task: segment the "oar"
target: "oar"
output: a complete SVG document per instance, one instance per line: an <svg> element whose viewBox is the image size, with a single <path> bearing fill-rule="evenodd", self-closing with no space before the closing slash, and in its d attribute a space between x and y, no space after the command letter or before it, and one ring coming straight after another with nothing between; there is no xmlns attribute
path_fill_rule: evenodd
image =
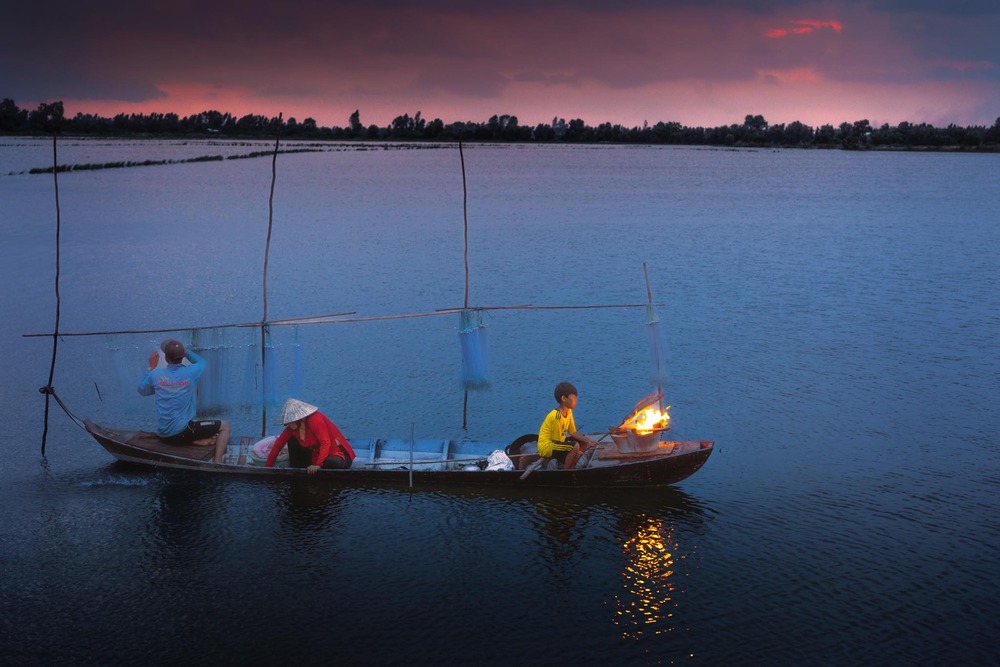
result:
<svg viewBox="0 0 1000 667"><path fill-rule="evenodd" d="M522 481L526 479L532 472L540 467L544 464L547 464L551 457L541 457L527 466L524 473L518 478Z"/></svg>

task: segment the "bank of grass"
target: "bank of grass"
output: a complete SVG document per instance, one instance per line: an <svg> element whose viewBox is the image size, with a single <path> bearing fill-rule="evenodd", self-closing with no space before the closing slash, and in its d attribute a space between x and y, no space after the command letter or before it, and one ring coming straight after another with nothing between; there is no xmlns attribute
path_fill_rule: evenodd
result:
<svg viewBox="0 0 1000 667"><path fill-rule="evenodd" d="M134 161L119 161L99 163L69 164L64 165L34 168L27 170L7 172L8 176L28 174L45 174L97 170L156 166L229 160L248 159L274 156L273 149L226 156L218 155L207 155L190 158ZM423 148L444 148L445 144L417 144L394 143L390 144L358 144L347 149L339 148L341 150L365 151L370 150L393 150ZM330 147L301 147L277 150L279 154L330 152Z"/></svg>
<svg viewBox="0 0 1000 667"><path fill-rule="evenodd" d="M181 159L148 160L138 161L119 161L99 163L69 164L56 167L40 167L18 172L9 172L8 175L26 174L51 174L55 171L60 173L67 172L156 166L191 163L209 162L238 159L247 159L274 155L274 151L255 151L250 153L229 156L215 155L207 155ZM321 149L305 148L279 150L278 153L289 153L320 152Z"/></svg>

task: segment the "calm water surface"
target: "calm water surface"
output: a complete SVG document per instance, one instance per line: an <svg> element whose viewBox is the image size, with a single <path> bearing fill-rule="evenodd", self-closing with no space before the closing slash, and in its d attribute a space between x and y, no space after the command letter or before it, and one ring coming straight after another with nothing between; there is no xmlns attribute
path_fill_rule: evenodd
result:
<svg viewBox="0 0 1000 667"><path fill-rule="evenodd" d="M117 464L54 406L45 458L39 453L51 341L21 335L52 330L55 212L52 177L22 173L52 163L50 142L0 141L0 223L5 314L0 331L8 357L0 470L0 643L5 664L275 664L293 659L310 664L996 664L995 628L1000 621L1000 453L1000 283L1000 156L602 147L466 147L471 303L484 306L644 303L643 260L671 347L669 400L675 438L716 440L717 450L702 470L675 488L647 492L543 493L327 488L321 485L222 480L132 468ZM60 174L62 331L118 331L260 320L271 163L263 158ZM366 317L462 306L464 295L462 179L457 150L350 150L328 145L323 151L279 156L268 294L270 318L352 311ZM491 311L492 390L469 396L468 435L501 439L536 430L556 381L569 378L581 389L577 423L594 432L618 422L648 390L644 313L639 309ZM307 362L302 397L324 407L350 436L462 437L457 315L300 328L276 334L279 345L301 344ZM153 407L121 384L110 348L125 349L137 376L157 335L62 338L53 386L76 414L127 427L151 424ZM64 141L59 160L75 164L245 154L265 146L219 142ZM230 414L239 433L260 429L251 414Z"/></svg>

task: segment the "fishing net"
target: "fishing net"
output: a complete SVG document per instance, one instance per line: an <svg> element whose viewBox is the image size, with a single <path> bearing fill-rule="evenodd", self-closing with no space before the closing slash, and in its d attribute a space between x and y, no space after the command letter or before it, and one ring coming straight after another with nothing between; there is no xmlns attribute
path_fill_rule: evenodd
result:
<svg viewBox="0 0 1000 667"><path fill-rule="evenodd" d="M646 319L650 350L650 380L654 388L660 389L667 383L667 365L669 353L665 337L662 332L660 319L653 305L649 303L646 307Z"/></svg>
<svg viewBox="0 0 1000 667"><path fill-rule="evenodd" d="M264 355L261 354L261 335L259 327L216 327L212 328L195 328L170 334L187 345L206 360L206 370L196 385L198 417L230 418L238 414L257 414L266 406L269 411L278 409L287 397L301 394L304 371L302 347L299 343L297 327L288 327L293 330L274 337L267 330L264 337ZM112 360L114 396L108 398L119 403L125 413L148 412L152 407L137 394L136 386L148 367L150 352L159 351L159 341L147 335L123 334L106 335L106 344ZM103 370L95 384L108 394L107 370Z"/></svg>
<svg viewBox="0 0 1000 667"><path fill-rule="evenodd" d="M460 379L462 387L466 390L481 390L486 389L491 385L488 376L488 360L485 324L479 311L474 311L470 309L462 309L460 316L460 326L459 335L461 344L462 362Z"/></svg>
<svg viewBox="0 0 1000 667"><path fill-rule="evenodd" d="M233 377L233 372L238 367L230 352L232 341L227 341L227 329L193 329L190 333L191 349L203 357L206 362L206 369L197 385L197 404L199 416L210 417L218 417L224 414L227 406L231 405L231 392L227 380Z"/></svg>

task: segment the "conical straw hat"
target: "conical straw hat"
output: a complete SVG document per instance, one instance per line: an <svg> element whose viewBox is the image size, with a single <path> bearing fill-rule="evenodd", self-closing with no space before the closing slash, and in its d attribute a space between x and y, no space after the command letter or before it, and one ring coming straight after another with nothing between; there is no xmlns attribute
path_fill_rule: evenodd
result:
<svg viewBox="0 0 1000 667"><path fill-rule="evenodd" d="M293 398L289 398L286 402L283 408L282 417L282 423L286 425L293 422L300 420L318 411L317 407Z"/></svg>

